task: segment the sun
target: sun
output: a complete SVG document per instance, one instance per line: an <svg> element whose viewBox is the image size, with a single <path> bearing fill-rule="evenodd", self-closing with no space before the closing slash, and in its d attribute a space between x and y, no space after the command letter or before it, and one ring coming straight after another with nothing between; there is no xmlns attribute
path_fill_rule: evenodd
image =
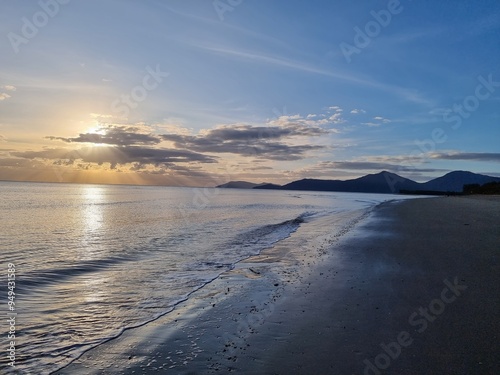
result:
<svg viewBox="0 0 500 375"><path fill-rule="evenodd" d="M86 132L88 134L94 134L105 135L107 130L100 126L93 126L95 127L88 128Z"/></svg>
<svg viewBox="0 0 500 375"><path fill-rule="evenodd" d="M106 129L101 126L94 126L89 128L88 128L85 133L87 134L98 135L103 136L107 134ZM110 144L104 143L102 143L92 142L92 147L108 147L109 145Z"/></svg>

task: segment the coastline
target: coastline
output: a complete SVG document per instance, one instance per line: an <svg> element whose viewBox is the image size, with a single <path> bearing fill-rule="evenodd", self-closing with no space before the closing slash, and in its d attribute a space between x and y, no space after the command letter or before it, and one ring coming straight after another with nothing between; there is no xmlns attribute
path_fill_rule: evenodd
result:
<svg viewBox="0 0 500 375"><path fill-rule="evenodd" d="M499 322L495 320L499 306L497 287L499 281L498 248L500 235L497 223L500 215L499 197L477 198L458 197L417 199L379 205L369 217L344 236L315 238L314 255L300 250L307 249L316 233L309 233L300 245L286 240L278 246L240 264L214 284L199 292L188 306L179 306L174 312L140 329L127 331L119 338L90 351L58 374L153 373L192 374L217 373L280 374L336 373L341 374L423 374L427 373L492 374L499 371L498 340L493 334L500 331ZM304 265L290 264L285 275L276 273L273 257L278 258L292 251L296 252L294 259ZM425 328L420 307L434 311ZM452 291L444 294L445 302L439 303L444 287Z"/></svg>

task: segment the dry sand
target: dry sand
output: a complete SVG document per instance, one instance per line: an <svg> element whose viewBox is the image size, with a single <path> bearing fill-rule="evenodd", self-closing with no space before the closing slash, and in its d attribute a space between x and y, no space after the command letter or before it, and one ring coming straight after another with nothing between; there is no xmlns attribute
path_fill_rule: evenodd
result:
<svg viewBox="0 0 500 375"><path fill-rule="evenodd" d="M287 284L272 278L259 278L265 267L262 259L240 265L225 281L225 298L210 295L210 287L197 297L201 308L185 310L180 305L177 312L137 330L128 331L118 339L89 352L60 374L124 373L129 374L195 374L218 373L259 374L385 374L411 375L434 374L500 374L499 336L500 332L500 197L443 197L412 200L378 206L371 216L334 244L318 262L309 266L309 275L297 275L297 282ZM249 315L242 321L245 310ZM214 303L206 306L211 297Z"/></svg>

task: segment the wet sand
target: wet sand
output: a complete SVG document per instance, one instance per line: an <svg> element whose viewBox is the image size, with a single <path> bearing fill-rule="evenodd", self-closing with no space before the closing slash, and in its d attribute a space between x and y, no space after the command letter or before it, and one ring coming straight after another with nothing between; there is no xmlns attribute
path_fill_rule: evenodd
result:
<svg viewBox="0 0 500 375"><path fill-rule="evenodd" d="M368 218L340 238L322 238L315 241L316 253L300 261L307 263L305 273L290 265L289 274L272 276L273 257L288 251L286 241L278 248L242 263L231 273L193 297L188 308L180 305L175 312L142 328L128 331L112 343L92 350L59 374L123 374L196 374L219 373L262 374L499 374L500 370L499 338L500 330L500 197L442 197L410 200L402 203L388 203L377 207Z"/></svg>
<svg viewBox="0 0 500 375"><path fill-rule="evenodd" d="M277 313L260 328L262 333L248 340L254 350L240 362L240 369L253 369L247 373L281 374L500 374L500 198L459 198L413 199L394 206L385 204L375 214L375 219L359 227L336 248L342 254L341 267L331 264L323 265L304 287L294 292L276 309Z"/></svg>

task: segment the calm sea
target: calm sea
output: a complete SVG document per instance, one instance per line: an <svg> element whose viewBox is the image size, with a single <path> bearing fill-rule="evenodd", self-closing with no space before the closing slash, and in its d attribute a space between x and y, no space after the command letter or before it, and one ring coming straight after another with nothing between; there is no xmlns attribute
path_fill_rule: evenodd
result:
<svg viewBox="0 0 500 375"><path fill-rule="evenodd" d="M0 182L0 213L2 220L0 235L0 263L3 275L0 293L4 315L9 314L7 276L8 263L15 265L16 373L48 374L71 362L85 351L117 336L126 328L139 326L173 310L176 304L189 298L190 294L207 284L242 260L256 254L295 233L299 226L312 226L323 216L366 211L381 202L402 197L388 195L219 189L207 189ZM8 340L9 323L3 318L2 331L3 351L0 355L0 372L9 373Z"/></svg>

